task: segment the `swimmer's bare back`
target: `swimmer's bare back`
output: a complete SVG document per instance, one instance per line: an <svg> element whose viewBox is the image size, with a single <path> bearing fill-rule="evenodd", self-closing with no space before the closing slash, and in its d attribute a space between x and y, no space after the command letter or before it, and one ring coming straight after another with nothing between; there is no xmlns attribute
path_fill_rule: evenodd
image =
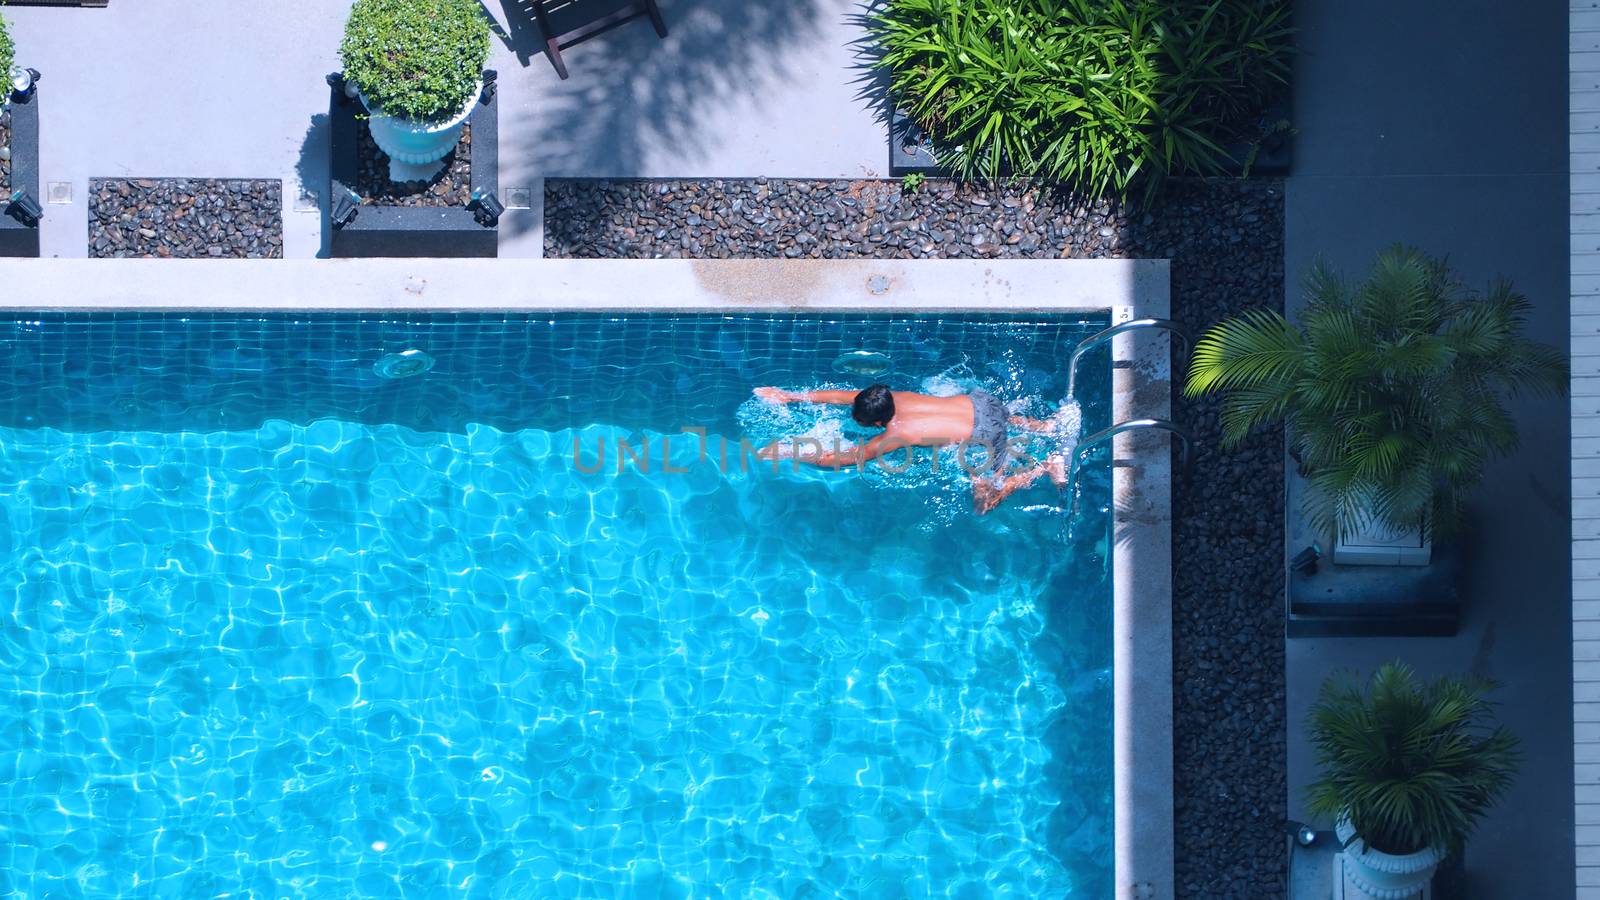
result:
<svg viewBox="0 0 1600 900"><path fill-rule="evenodd" d="M883 432L861 447L839 454L828 452L798 457L798 461L821 466L853 465L908 446L938 447L960 444L972 438L974 415L972 400L965 395L939 397L912 392L892 392L895 414ZM859 392L844 390L793 391L769 387L754 390L756 397L776 403L801 402L835 405L851 405ZM764 459L782 458L784 441L776 441L761 450Z"/></svg>

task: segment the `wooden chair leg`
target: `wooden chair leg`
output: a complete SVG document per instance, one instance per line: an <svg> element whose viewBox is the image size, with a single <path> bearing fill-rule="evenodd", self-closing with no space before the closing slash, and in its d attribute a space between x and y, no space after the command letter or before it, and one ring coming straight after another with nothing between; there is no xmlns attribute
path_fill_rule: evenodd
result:
<svg viewBox="0 0 1600 900"><path fill-rule="evenodd" d="M660 38L666 38L668 33L664 20L659 10L656 0L645 0L647 11L650 19L655 30Z"/></svg>
<svg viewBox="0 0 1600 900"><path fill-rule="evenodd" d="M543 0L532 0L531 4L536 22L545 40L545 51L560 79L567 81L569 74L561 54L561 49L557 38L552 35L543 5Z"/></svg>
<svg viewBox="0 0 1600 900"><path fill-rule="evenodd" d="M546 52L559 76L560 79L565 80L569 79L569 74L564 62L558 42L554 39L546 41Z"/></svg>

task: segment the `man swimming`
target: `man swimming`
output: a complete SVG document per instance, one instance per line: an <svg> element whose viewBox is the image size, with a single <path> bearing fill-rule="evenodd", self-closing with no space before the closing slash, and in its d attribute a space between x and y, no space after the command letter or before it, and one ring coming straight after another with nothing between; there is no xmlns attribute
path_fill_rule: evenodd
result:
<svg viewBox="0 0 1600 900"><path fill-rule="evenodd" d="M1007 424L1038 432L1055 430L1057 422L1010 415L1003 403L989 393L977 389L966 395L940 396L891 391L886 385L876 384L861 391L838 390L790 391L774 387L755 388L755 396L772 403L802 402L851 406L853 420L864 426L885 429L863 446L800 457L795 449L790 455L798 462L832 468L863 463L899 449L918 446L933 447L980 444L989 452L987 471L971 471L975 508L980 514L988 512L1017 490L1027 487L1046 474L1059 484L1065 484L1065 461L1054 455L1044 462L1007 476L1005 472L1010 452ZM776 441L759 451L760 458L773 460L785 458L785 441Z"/></svg>

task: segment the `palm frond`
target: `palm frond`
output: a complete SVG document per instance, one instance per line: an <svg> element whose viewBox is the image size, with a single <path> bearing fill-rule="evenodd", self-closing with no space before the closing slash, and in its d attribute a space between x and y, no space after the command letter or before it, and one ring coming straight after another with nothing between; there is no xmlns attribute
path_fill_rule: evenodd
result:
<svg viewBox="0 0 1600 900"><path fill-rule="evenodd" d="M1196 343L1189 366L1185 391L1191 397L1220 389L1280 385L1299 373L1304 362L1300 334L1278 313L1267 310L1254 310L1213 327Z"/></svg>
<svg viewBox="0 0 1600 900"><path fill-rule="evenodd" d="M1456 849L1508 787L1520 763L1517 740L1506 728L1489 726L1493 707L1483 696L1495 686L1476 678L1445 678L1423 683L1406 665L1395 663L1378 668L1364 686L1350 675L1327 678L1310 715L1310 735L1322 776L1306 790L1311 811L1334 820L1346 817L1366 844L1384 852L1402 854L1427 848Z"/></svg>

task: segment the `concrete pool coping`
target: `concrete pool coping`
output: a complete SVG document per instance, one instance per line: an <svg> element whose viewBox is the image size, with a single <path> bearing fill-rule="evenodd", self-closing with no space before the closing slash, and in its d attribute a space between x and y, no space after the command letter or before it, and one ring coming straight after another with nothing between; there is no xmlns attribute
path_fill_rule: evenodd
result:
<svg viewBox="0 0 1600 900"><path fill-rule="evenodd" d="M439 311L794 312L1109 313L1112 323L1169 314L1169 263L1158 260L784 260L390 260L319 261L113 260L32 260L0 263L1 311ZM1117 896L1160 898L1175 895L1172 774L1171 459L1167 438L1125 433L1114 439L1113 617L1115 872ZM1135 332L1113 338L1112 421L1170 417L1170 361L1166 336Z"/></svg>

